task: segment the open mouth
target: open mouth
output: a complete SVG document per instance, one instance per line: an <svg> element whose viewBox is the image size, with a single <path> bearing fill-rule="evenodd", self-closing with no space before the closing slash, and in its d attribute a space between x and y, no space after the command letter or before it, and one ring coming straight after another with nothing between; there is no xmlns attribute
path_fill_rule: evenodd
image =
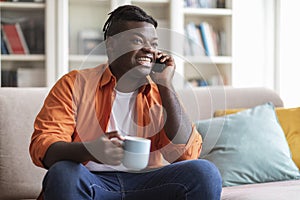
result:
<svg viewBox="0 0 300 200"><path fill-rule="evenodd" d="M148 57L139 57L138 59L137 57L137 61L140 65L147 66L151 66L152 64L151 65L152 59Z"/></svg>

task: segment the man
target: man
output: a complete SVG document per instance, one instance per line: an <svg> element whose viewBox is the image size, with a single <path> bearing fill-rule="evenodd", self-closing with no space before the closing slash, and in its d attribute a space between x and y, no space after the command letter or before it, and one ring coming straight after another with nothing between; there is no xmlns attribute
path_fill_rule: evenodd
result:
<svg viewBox="0 0 300 200"><path fill-rule="evenodd" d="M201 136L189 120L177 97L172 85L172 80L175 69L174 59L169 55L157 50L158 40L156 32L157 22L138 7L129 5L119 7L111 13L103 28L104 32L108 59L108 63L91 69L78 70L70 72L61 78L51 90L46 99L43 106L34 123L34 130L30 146L30 153L33 161L36 165L49 169L43 181L43 199L117 199L132 199L193 200L200 199L209 200L220 199L221 187L221 180L219 172L213 164L207 161L197 159L201 151L202 141ZM151 152L148 168L139 173L126 171L122 166L124 151L120 143L126 134L149 138L151 142ZM163 64L162 70L154 70L154 63L158 60ZM163 166L163 158L172 164Z"/></svg>

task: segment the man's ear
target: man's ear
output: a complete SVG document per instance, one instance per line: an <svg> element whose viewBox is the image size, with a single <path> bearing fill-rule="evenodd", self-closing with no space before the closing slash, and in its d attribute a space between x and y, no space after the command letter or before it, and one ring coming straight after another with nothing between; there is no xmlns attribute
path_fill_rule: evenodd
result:
<svg viewBox="0 0 300 200"><path fill-rule="evenodd" d="M114 37L108 36L105 41L106 49L108 57L111 56L112 56L113 51L115 44L115 42L113 38Z"/></svg>

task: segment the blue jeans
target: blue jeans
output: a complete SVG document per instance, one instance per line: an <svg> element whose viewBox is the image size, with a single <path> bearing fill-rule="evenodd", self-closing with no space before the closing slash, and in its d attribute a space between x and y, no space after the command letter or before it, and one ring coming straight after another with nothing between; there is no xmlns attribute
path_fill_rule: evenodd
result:
<svg viewBox="0 0 300 200"><path fill-rule="evenodd" d="M140 173L114 172L91 172L81 164L76 163L69 161L60 161L53 165L48 171L43 181L44 199L58 200L82 200L86 199L109 200L219 200L222 187L221 175L215 165L208 161L200 159L198 160L193 160L178 162L150 172Z"/></svg>

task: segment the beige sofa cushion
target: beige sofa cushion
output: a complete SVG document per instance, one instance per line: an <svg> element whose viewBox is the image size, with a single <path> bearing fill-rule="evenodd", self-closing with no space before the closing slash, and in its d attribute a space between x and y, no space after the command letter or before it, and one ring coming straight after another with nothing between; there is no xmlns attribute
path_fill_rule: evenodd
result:
<svg viewBox="0 0 300 200"><path fill-rule="evenodd" d="M226 187L222 189L222 191L221 200L297 200L299 199L300 191L300 180L295 180L293 181L287 181L275 182L265 183L253 184L243 185L231 187Z"/></svg>
<svg viewBox="0 0 300 200"><path fill-rule="evenodd" d="M20 88L0 88L0 192L0 199L11 199L32 198L36 198L40 192L42 179L46 171L33 165L29 153L29 149L30 137L32 133L34 119L41 107L45 96L47 93L48 89L44 88L32 88L28 89Z"/></svg>
<svg viewBox="0 0 300 200"><path fill-rule="evenodd" d="M189 89L185 90L179 90L178 94L181 98L186 110L190 117L192 121L196 121L200 119L206 119L211 118L216 110L222 110L236 108L251 108L255 106L260 105L267 102L271 102L277 107L283 107L283 102L280 97L275 91L265 88L260 87L250 88L238 88L227 86L220 86L218 87L202 87L196 88L192 90Z"/></svg>

